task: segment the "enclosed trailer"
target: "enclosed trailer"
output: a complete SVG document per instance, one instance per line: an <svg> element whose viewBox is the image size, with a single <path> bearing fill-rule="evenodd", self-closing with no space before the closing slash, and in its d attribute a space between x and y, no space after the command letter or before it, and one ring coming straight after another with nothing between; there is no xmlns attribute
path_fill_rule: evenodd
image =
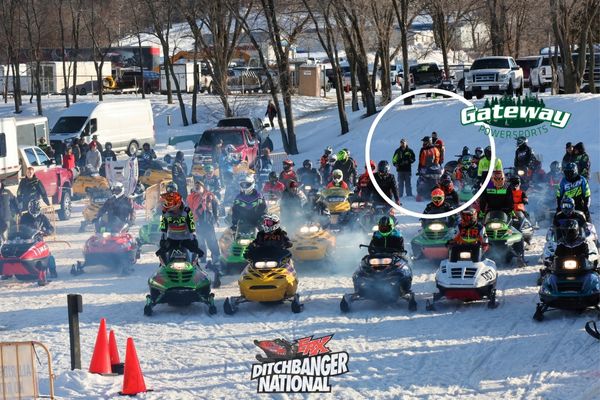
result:
<svg viewBox="0 0 600 400"><path fill-rule="evenodd" d="M50 61L40 63L41 72L40 76L42 92L44 94L60 94L65 92L65 87L63 69L63 63L60 61ZM75 83L73 80L73 71L75 63L70 61L65 64L69 88L84 86L89 82L97 82L97 77L94 62L90 61L77 61L77 79ZM102 78L111 76L112 70L112 65L110 61L105 61L102 66L101 73ZM29 67L32 76L31 83L32 92L35 85L35 63L30 63Z"/></svg>

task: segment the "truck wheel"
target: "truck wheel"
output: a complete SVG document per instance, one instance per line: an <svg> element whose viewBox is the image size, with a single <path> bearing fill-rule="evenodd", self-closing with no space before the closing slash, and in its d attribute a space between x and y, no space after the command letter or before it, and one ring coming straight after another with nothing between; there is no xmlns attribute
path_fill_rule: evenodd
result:
<svg viewBox="0 0 600 400"><path fill-rule="evenodd" d="M71 215L71 206L72 206L70 190L66 189L62 192L61 206L58 212L58 216L60 220L65 221L70 219Z"/></svg>
<svg viewBox="0 0 600 400"><path fill-rule="evenodd" d="M470 92L465 91L464 94L465 99L469 100L472 99L473 95L473 94L474 93Z"/></svg>
<svg viewBox="0 0 600 400"><path fill-rule="evenodd" d="M127 148L126 154L130 156L130 157L136 154L139 149L139 144L136 140L130 142Z"/></svg>
<svg viewBox="0 0 600 400"><path fill-rule="evenodd" d="M87 95L87 91L85 87L81 87L79 90L79 95L83 96L86 95Z"/></svg>
<svg viewBox="0 0 600 400"><path fill-rule="evenodd" d="M476 98L478 99L482 99L484 97L484 93L482 92L477 92L476 94Z"/></svg>

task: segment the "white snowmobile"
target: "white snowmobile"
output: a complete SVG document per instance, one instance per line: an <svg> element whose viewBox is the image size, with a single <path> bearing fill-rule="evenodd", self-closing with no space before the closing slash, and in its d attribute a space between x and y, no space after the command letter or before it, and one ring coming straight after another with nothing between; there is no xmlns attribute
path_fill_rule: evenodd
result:
<svg viewBox="0 0 600 400"><path fill-rule="evenodd" d="M448 259L442 260L436 274L436 286L440 292L434 293L432 301L427 300L426 310L435 310L435 303L443 298L460 300L464 302L478 301L487 298L489 308L497 307L496 296L497 273L495 261L483 257L482 246L470 244L455 244L450 247Z"/></svg>

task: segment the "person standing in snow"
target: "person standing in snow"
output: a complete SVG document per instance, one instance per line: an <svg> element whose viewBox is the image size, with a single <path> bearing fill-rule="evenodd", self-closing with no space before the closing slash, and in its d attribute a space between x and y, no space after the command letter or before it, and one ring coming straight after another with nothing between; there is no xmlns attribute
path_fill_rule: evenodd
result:
<svg viewBox="0 0 600 400"><path fill-rule="evenodd" d="M265 116L268 116L270 123L271 128L274 128L274 120L277 115L277 109L275 105L272 100L270 100L266 111Z"/></svg>

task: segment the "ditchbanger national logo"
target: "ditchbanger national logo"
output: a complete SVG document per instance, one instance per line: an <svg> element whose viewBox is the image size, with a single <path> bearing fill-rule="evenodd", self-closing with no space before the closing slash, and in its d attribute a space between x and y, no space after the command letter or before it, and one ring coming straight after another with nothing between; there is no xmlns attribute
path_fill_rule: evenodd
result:
<svg viewBox="0 0 600 400"><path fill-rule="evenodd" d="M251 380L257 380L257 393L324 393L331 392L330 377L344 374L348 372L348 366L349 356L347 352L332 352L327 345L334 335L330 335L317 338L306 337L290 342L284 339L253 341L265 354L255 356L260 363L252 365Z"/></svg>

